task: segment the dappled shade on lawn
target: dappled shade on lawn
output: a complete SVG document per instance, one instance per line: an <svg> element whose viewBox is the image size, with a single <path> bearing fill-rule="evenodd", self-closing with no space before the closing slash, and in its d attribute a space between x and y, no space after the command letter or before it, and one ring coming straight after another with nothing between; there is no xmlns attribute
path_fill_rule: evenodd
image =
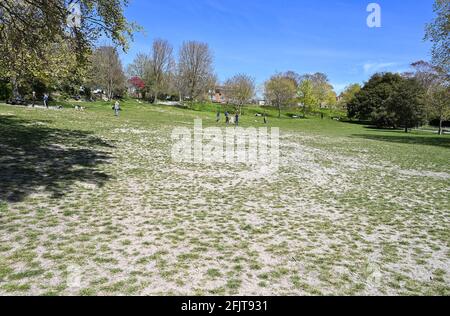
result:
<svg viewBox="0 0 450 316"><path fill-rule="evenodd" d="M99 165L106 163L112 158L107 149L113 148L113 146L88 132L82 131L60 129L48 127L45 121L29 121L10 116L0 116L0 201L19 202L31 194L39 192L51 194L53 198L59 198L72 189L71 185L78 181L101 186L111 177L98 169Z"/></svg>

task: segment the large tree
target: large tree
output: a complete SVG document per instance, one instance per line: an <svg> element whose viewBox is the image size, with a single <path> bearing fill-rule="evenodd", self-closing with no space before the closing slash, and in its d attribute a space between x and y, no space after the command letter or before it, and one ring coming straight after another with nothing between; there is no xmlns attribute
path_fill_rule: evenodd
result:
<svg viewBox="0 0 450 316"><path fill-rule="evenodd" d="M265 84L265 95L267 100L272 104L278 108L279 118L281 118L281 111L282 107L287 105L293 101L297 92L297 88L294 82L289 78L282 74L276 74L269 79Z"/></svg>
<svg viewBox="0 0 450 316"><path fill-rule="evenodd" d="M39 79L61 75L46 70L52 67L56 55L65 57L59 57L58 68L73 68L73 56L76 56L76 69L87 69L87 61L92 47L100 37L105 35L118 45L126 48L134 26L127 22L123 13L123 8L128 4L127 0L80 0L76 1L50 0L1 0L0 5L0 76L11 81L17 91L18 85L31 77ZM72 12L68 11L75 5L79 5L81 16L77 17L77 23L69 23ZM69 77L73 76L73 72Z"/></svg>
<svg viewBox="0 0 450 316"><path fill-rule="evenodd" d="M450 38L449 34L450 28L450 0L435 0L434 7L434 12L436 13L436 17L434 21L426 26L426 34L425 39L433 42L432 53L433 64L443 69L448 73L450 72Z"/></svg>
<svg viewBox="0 0 450 316"><path fill-rule="evenodd" d="M424 61L419 61L411 64L415 71L412 75L416 80L420 82L427 94L426 102L427 108L427 116L428 120L436 118L439 120L439 134L443 135L443 122L450 118L450 100L449 96L450 92L450 76L444 69Z"/></svg>
<svg viewBox="0 0 450 316"><path fill-rule="evenodd" d="M242 108L244 105L249 103L255 94L255 80L251 77L245 74L238 74L229 79L225 83L227 97L233 104L237 106L239 113L242 114Z"/></svg>
<svg viewBox="0 0 450 316"><path fill-rule="evenodd" d="M443 129L443 122L450 119L450 87L442 85L435 85L430 88L428 95L429 97L429 101L431 105L432 115L438 118L439 124L439 135L443 135L444 130Z"/></svg>
<svg viewBox="0 0 450 316"><path fill-rule="evenodd" d="M349 117L355 117L361 120L368 120L378 127L394 127L392 128L404 127L406 132L411 127L419 126L425 120L425 111L424 100L425 92L420 83L414 78L407 78L403 77L398 74L388 73L382 74L375 74L354 97L348 104L348 113Z"/></svg>
<svg viewBox="0 0 450 316"><path fill-rule="evenodd" d="M187 97L192 101L194 101L200 97L203 96L211 89L212 79L215 78L213 70L213 57L208 45L209 44L193 41L184 42L179 52L178 75L177 77L180 82L178 86L182 88Z"/></svg>
<svg viewBox="0 0 450 316"><path fill-rule="evenodd" d="M394 91L386 102L386 107L388 115L392 117L394 123L393 127L404 127L406 134L410 128L418 127L424 123L426 115L424 101L425 103L425 91L419 82L413 78L402 78L394 87Z"/></svg>

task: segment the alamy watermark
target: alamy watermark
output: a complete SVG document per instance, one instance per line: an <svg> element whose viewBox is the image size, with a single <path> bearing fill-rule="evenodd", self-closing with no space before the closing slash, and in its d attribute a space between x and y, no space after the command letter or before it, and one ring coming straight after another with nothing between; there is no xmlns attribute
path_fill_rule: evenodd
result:
<svg viewBox="0 0 450 316"><path fill-rule="evenodd" d="M68 27L73 28L79 28L81 25L81 20L82 16L81 7L79 3L70 3L68 7L68 10L69 14L68 14L66 22Z"/></svg>
<svg viewBox="0 0 450 316"><path fill-rule="evenodd" d="M370 14L367 18L367 26L370 28L379 28L382 26L381 7L378 3L370 3L367 7L367 12L371 13Z"/></svg>
<svg viewBox="0 0 450 316"><path fill-rule="evenodd" d="M186 127L175 128L172 133L172 161L178 163L190 163L199 164L203 163L208 164L212 163L241 164L257 167L264 167L275 173L279 168L280 162L280 133L279 128L274 127L269 130L267 127L256 128L252 127L245 128L239 127L228 127L224 129L217 127L213 127L203 128L203 124L202 120L195 120L193 130Z"/></svg>

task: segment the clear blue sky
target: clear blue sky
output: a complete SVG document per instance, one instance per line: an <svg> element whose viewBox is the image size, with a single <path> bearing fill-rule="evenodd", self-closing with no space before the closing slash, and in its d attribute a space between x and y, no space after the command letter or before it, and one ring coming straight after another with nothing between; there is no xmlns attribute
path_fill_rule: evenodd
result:
<svg viewBox="0 0 450 316"><path fill-rule="evenodd" d="M138 52L150 52L152 39L159 37L168 40L174 45L176 52L184 40L195 40L207 42L213 50L215 70L221 81L237 73L246 73L252 75L260 85L274 72L292 70L299 73L322 72L326 73L338 92L347 84L366 81L375 71L407 71L409 63L421 59L429 59L430 44L423 41L425 23L429 22L433 19L432 0L261 0L132 0L126 12L127 17L144 27L146 34L138 34L132 44L128 54L122 56L125 65L129 64ZM366 22L367 16L366 7L371 2L380 3L382 10L382 28L368 28Z"/></svg>

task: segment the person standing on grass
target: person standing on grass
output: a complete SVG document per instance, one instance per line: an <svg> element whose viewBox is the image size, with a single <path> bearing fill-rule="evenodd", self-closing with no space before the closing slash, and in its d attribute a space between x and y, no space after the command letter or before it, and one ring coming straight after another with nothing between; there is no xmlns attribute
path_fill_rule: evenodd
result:
<svg viewBox="0 0 450 316"><path fill-rule="evenodd" d="M116 101L113 108L115 112L115 116L118 117L119 115L120 108L120 104L119 101Z"/></svg>
<svg viewBox="0 0 450 316"><path fill-rule="evenodd" d="M219 109L216 115L216 123L219 123L221 114L220 110Z"/></svg>
<svg viewBox="0 0 450 316"><path fill-rule="evenodd" d="M235 115L235 126L238 127L239 125L239 115L238 111Z"/></svg>
<svg viewBox="0 0 450 316"><path fill-rule="evenodd" d="M44 104L44 105L48 110L48 103L49 97L47 93L45 93L43 98Z"/></svg>
<svg viewBox="0 0 450 316"><path fill-rule="evenodd" d="M230 121L230 119L228 111L226 111L225 114L226 121L226 125L229 125Z"/></svg>

